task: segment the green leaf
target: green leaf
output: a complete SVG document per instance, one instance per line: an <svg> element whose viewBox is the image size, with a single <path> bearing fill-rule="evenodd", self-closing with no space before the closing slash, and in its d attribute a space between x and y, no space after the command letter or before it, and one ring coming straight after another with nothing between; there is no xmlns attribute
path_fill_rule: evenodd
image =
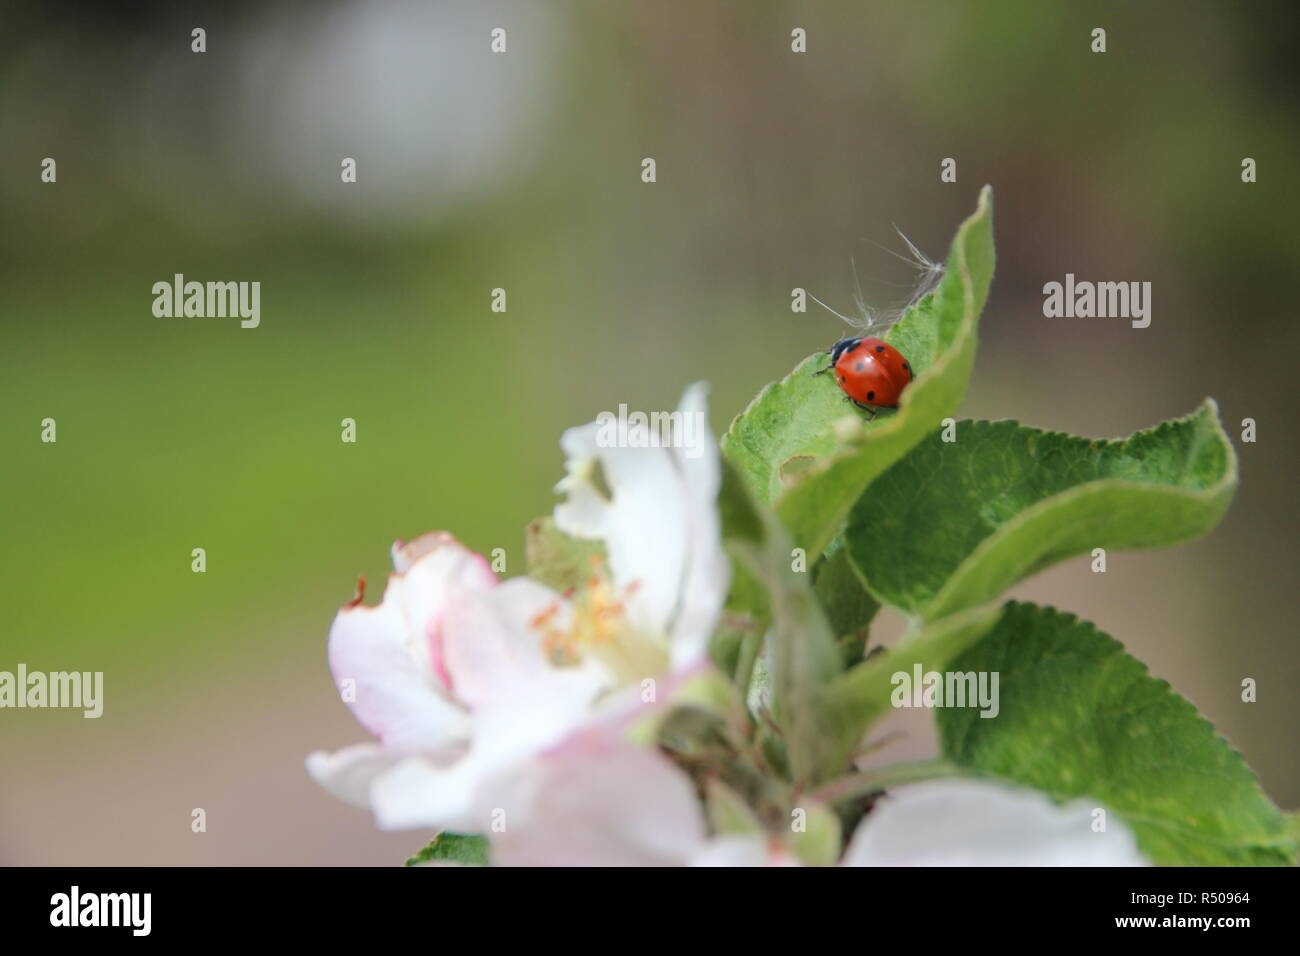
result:
<svg viewBox="0 0 1300 956"><path fill-rule="evenodd" d="M1256 778L1239 755L1189 703L1091 624L1052 609L1011 602L993 629L949 665L953 671L997 672L1000 676L1000 713L988 720L969 707L936 710L944 756L959 765L1042 790L1058 799L1090 797L1123 818L1136 832L1142 851L1156 863L1174 865L1286 864L1295 861L1298 844L1285 816L1263 793Z"/></svg>
<svg viewBox="0 0 1300 956"><path fill-rule="evenodd" d="M908 357L917 377L904 391L898 412L882 411L873 422L844 402L842 393L830 376L813 374L828 361L821 352L807 358L786 378L765 388L733 423L720 443L758 499L776 507L794 542L814 557L822 553L860 495L874 479L957 408L965 394L975 353L975 327L993 272L992 190L983 188L976 211L957 229L942 281L934 293L917 304L883 337Z"/></svg>
<svg viewBox="0 0 1300 956"><path fill-rule="evenodd" d="M463 865L484 866L489 865L488 854L489 843L485 837L474 835L464 835L444 831L436 836L431 842L405 861L404 866L415 866L423 863L436 862L458 863Z"/></svg>
<svg viewBox="0 0 1300 956"><path fill-rule="evenodd" d="M579 540L559 530L550 515L534 519L525 529L525 553L528 576L560 592L583 585L590 575L592 558L604 554L603 547L599 541Z"/></svg>
<svg viewBox="0 0 1300 956"><path fill-rule="evenodd" d="M885 603L931 620L994 599L1013 583L1057 561L1098 548L1151 548L1188 540L1212 530L1228 507L1237 483L1236 457L1210 399L1196 413L1118 441L1093 440L1028 428L1011 421L958 423L953 443L934 433L877 480L854 508L846 535L853 560L875 595Z"/></svg>
<svg viewBox="0 0 1300 956"><path fill-rule="evenodd" d="M814 579L814 590L840 647L841 656L845 666L856 663L864 653L868 626L880 606L867 589L861 577L849 559L847 549L839 547L817 566Z"/></svg>
<svg viewBox="0 0 1300 956"><path fill-rule="evenodd" d="M923 626L917 624L895 645L880 652L836 677L826 688L826 705L838 734L856 743L874 722L888 712L893 688L892 676L900 671L910 675L918 663L925 672L942 670L953 658L980 638L997 622L1002 612L1000 605L989 603Z"/></svg>

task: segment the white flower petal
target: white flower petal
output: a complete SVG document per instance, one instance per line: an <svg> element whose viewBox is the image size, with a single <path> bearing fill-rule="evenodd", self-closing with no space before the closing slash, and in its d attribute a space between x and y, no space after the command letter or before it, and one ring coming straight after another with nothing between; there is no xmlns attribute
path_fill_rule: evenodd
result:
<svg viewBox="0 0 1300 956"><path fill-rule="evenodd" d="M421 757L409 757L396 763L375 777L370 792L370 799L377 825L386 830L422 828L464 830L473 828L472 797L481 773L477 763L466 757L443 766Z"/></svg>
<svg viewBox="0 0 1300 956"><path fill-rule="evenodd" d="M725 602L730 582L730 564L722 543L717 501L721 483L720 462L715 440L708 426L707 405L707 386L697 382L685 391L679 406L684 416L701 424L695 447L685 449L679 458L684 478L689 536L688 565L684 573L677 615L673 624L671 652L674 666L682 667L703 656Z"/></svg>
<svg viewBox="0 0 1300 956"><path fill-rule="evenodd" d="M696 867L766 867L770 862L767 837L761 834L718 837L707 841L699 851L692 855L688 865Z"/></svg>
<svg viewBox="0 0 1300 956"><path fill-rule="evenodd" d="M1093 803L1081 800L1059 806L1039 792L978 780L943 780L905 786L884 797L853 835L843 861L848 866L1141 866L1147 863L1138 852L1133 834L1113 815L1108 815L1106 832L1093 832Z"/></svg>
<svg viewBox="0 0 1300 956"><path fill-rule="evenodd" d="M558 504L554 513L558 528L579 537L596 538L604 542L613 582L620 590L632 588L627 604L630 623L647 634L667 635L687 564L686 504L683 483L670 449L639 447L596 447L594 432L585 428L566 432L562 443L569 457L594 458L599 461L612 498L597 507L598 493L586 488L569 486L570 495L582 503L580 509Z"/></svg>
<svg viewBox="0 0 1300 956"><path fill-rule="evenodd" d="M700 850L693 855L688 864L693 867L802 867L802 862L779 841L763 834L719 836L709 839Z"/></svg>
<svg viewBox="0 0 1300 956"><path fill-rule="evenodd" d="M566 459L566 475L554 486L557 493L565 495L565 500L555 506L554 515L558 528L573 536L586 539L602 539L606 531L606 520L610 502L605 493L607 489L598 483L596 474L599 466L597 438L599 427L595 422L584 425L571 427L562 434L560 443Z"/></svg>
<svg viewBox="0 0 1300 956"><path fill-rule="evenodd" d="M307 770L311 778L336 797L355 806L370 808L370 786L376 776L404 758L401 754L373 743L357 744L332 753L317 751L308 756L306 763Z"/></svg>
<svg viewBox="0 0 1300 956"><path fill-rule="evenodd" d="M707 422L706 386L697 383L686 390L677 413L684 447L648 447L649 427L629 424L627 447L602 442L602 428L597 422L569 429L561 438L569 472L556 488L567 496L553 512L558 528L577 537L602 540L605 546L615 586L626 593L629 619L638 630L668 639L674 664L681 667L703 654L726 596L731 569L722 546L716 503L720 480L718 452ZM598 487L593 477L598 463L608 489Z"/></svg>

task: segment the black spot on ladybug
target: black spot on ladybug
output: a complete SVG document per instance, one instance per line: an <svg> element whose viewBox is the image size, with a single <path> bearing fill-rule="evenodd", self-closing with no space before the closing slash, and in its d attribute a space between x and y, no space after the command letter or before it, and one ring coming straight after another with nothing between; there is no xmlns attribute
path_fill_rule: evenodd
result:
<svg viewBox="0 0 1300 956"><path fill-rule="evenodd" d="M903 364L903 368L908 371L910 372L911 371L909 363L905 361Z"/></svg>
<svg viewBox="0 0 1300 956"><path fill-rule="evenodd" d="M885 347L883 345L879 345L874 348L877 353L881 353L885 351Z"/></svg>
<svg viewBox="0 0 1300 956"><path fill-rule="evenodd" d="M867 395L867 399L869 402L874 400L874 391L868 391Z"/></svg>
<svg viewBox="0 0 1300 956"><path fill-rule="evenodd" d="M865 368L865 362L860 361L855 364L855 371L862 372Z"/></svg>

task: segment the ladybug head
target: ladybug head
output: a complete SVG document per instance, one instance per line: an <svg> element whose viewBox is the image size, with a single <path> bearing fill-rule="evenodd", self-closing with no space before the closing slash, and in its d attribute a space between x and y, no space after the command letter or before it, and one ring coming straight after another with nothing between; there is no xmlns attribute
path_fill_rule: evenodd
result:
<svg viewBox="0 0 1300 956"><path fill-rule="evenodd" d="M853 349L862 341L861 337L847 337L835 342L831 348L827 351L831 358L831 363L835 364L844 353Z"/></svg>

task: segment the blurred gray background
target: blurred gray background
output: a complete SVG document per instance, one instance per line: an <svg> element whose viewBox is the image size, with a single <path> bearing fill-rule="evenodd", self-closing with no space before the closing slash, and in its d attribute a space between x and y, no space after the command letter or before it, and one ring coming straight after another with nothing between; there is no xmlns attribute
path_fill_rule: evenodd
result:
<svg viewBox="0 0 1300 956"><path fill-rule="evenodd" d="M671 408L685 383L707 378L719 431L760 387L842 333L833 316L789 312L790 289L801 285L842 310L852 305L854 259L869 303L897 304L911 279L894 224L937 259L986 181L995 187L998 265L966 413L1111 438L1217 400L1234 437L1244 416L1258 421L1258 443L1241 446L1242 488L1223 526L1196 544L1157 553L1112 553L1104 576L1079 558L1023 584L1015 594L1078 612L1118 639L1195 703L1241 751L1283 808L1300 804L1294 729L1300 716L1293 608L1297 542L1294 499L1297 93L1292 4L802 3L450 3L367 0L265 4L79 3L0 5L0 373L3 525L0 668L104 670L106 715L94 722L74 711L0 712L0 861L12 864L394 864L429 834L384 834L306 779L304 754L365 739L329 682L324 645L332 615L364 573L377 600L392 539L447 527L478 549L505 548L520 571L523 524L552 506L560 430L610 408ZM262 282L262 328L245 332L232 319L156 320L150 286L173 275ZM1042 286L1070 271L1081 278L1153 282L1153 323L1042 317ZM924 753L929 730L918 724L892 754ZM58 445L38 442L43 417L58 419ZM489 53L489 30L507 28L508 53ZM339 183L342 157L358 159L359 182ZM358 420L358 444L339 443L342 417ZM208 573L190 573L190 550L207 548ZM1239 702L1245 676L1259 681L1259 703ZM38 181L45 156L57 158L58 184ZM488 310L494 287L508 289L508 313ZM942 158L958 160L958 182L939 182ZM193 27L206 28L208 53L189 52ZM1089 52L1095 26L1108 30L1108 53ZM639 181L644 156L657 159L658 183ZM807 29L808 53L790 52L792 28ZM1239 180L1245 156L1258 160L1258 183ZM207 810L208 833L190 832L193 807Z"/></svg>

